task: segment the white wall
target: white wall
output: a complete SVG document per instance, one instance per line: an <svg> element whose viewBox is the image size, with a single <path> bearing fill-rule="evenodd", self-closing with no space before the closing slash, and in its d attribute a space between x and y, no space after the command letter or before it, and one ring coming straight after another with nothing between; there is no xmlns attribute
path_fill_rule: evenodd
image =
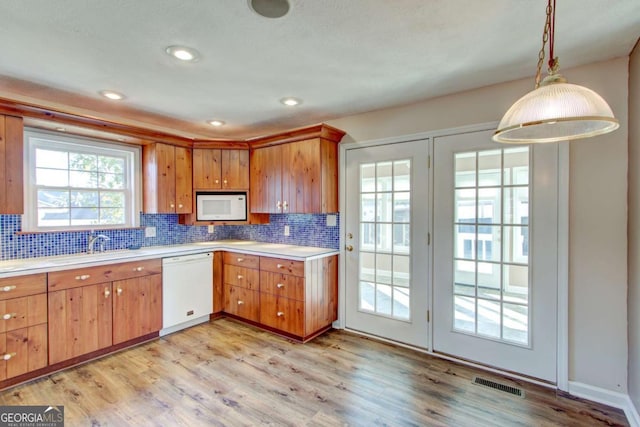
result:
<svg viewBox="0 0 640 427"><path fill-rule="evenodd" d="M629 251L628 255L629 277L628 303L629 315L628 319L629 359L628 365L629 369L628 378L629 394L636 408L640 411L640 41L630 56L629 79L629 222Z"/></svg>
<svg viewBox="0 0 640 427"><path fill-rule="evenodd" d="M628 57L561 71L570 81L589 87L602 95L609 103L621 124L620 130L608 135L571 143L570 166L570 341L569 380L627 393L627 139L627 103ZM465 92L403 107L392 108L333 120L329 124L347 132L343 142L362 141L490 122L499 120L512 103L533 88L533 78Z"/></svg>

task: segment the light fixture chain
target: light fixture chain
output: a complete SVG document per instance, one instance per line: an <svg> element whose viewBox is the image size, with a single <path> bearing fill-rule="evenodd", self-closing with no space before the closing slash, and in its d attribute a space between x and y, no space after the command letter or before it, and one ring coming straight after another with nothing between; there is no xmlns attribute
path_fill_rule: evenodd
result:
<svg viewBox="0 0 640 427"><path fill-rule="evenodd" d="M552 7L551 0L549 0L546 10L546 19L543 33L542 42L542 46L539 52L538 59L536 75L535 80L535 90L540 86L542 66L544 62L545 56L545 48L547 43L549 39L549 34L551 27L551 21Z"/></svg>

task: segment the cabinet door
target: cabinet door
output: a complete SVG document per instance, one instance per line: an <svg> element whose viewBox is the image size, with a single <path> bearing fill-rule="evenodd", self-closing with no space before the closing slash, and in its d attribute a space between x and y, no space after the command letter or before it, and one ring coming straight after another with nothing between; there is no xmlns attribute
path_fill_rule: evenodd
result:
<svg viewBox="0 0 640 427"><path fill-rule="evenodd" d="M295 300L265 293L260 293L260 323L292 334L300 337L304 336L304 303L300 301Z"/></svg>
<svg viewBox="0 0 640 427"><path fill-rule="evenodd" d="M221 157L221 171L222 189L249 189L249 150L222 150Z"/></svg>
<svg viewBox="0 0 640 427"><path fill-rule="evenodd" d="M224 289L225 293L225 312L249 320L256 322L260 321L260 294L259 292L236 286L225 285Z"/></svg>
<svg viewBox="0 0 640 427"><path fill-rule="evenodd" d="M6 333L0 333L0 380L15 377L47 366L47 328L46 324L40 324L35 326L19 329Z"/></svg>
<svg viewBox="0 0 640 427"><path fill-rule="evenodd" d="M175 192L176 196L175 205L175 213L182 214L187 214L192 212L193 188L192 181L193 177L192 168L192 152L190 148L180 147L175 147Z"/></svg>
<svg viewBox="0 0 640 427"><path fill-rule="evenodd" d="M49 363L53 364L111 346L112 342L112 311L111 282L50 292L48 302L48 327L50 339L49 352Z"/></svg>
<svg viewBox="0 0 640 427"><path fill-rule="evenodd" d="M282 213L282 167L283 163L282 152L282 148L287 144L275 146L267 147L256 149L251 152L250 171L250 180L251 192L250 196L251 208L251 213Z"/></svg>
<svg viewBox="0 0 640 427"><path fill-rule="evenodd" d="M288 166L283 170L283 209L285 213L321 213L322 183L321 172L320 139L314 139L282 145L287 148L285 164Z"/></svg>
<svg viewBox="0 0 640 427"><path fill-rule="evenodd" d="M156 274L113 282L114 297L113 302L113 345L117 344L158 331L162 328L162 280L160 274Z"/></svg>
<svg viewBox="0 0 640 427"><path fill-rule="evenodd" d="M217 149L193 149L193 189L221 189L221 150Z"/></svg>
<svg viewBox="0 0 640 427"><path fill-rule="evenodd" d="M23 203L23 122L22 118L7 116L0 116L0 214L22 214L24 210Z"/></svg>

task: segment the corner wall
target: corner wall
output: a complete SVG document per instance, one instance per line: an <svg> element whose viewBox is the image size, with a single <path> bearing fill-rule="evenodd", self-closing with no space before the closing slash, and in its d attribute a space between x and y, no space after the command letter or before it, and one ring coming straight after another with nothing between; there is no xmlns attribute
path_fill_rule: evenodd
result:
<svg viewBox="0 0 640 427"><path fill-rule="evenodd" d="M628 337L629 343L628 382L629 394L636 410L640 411L640 40L630 55L629 74L629 188L628 196L629 206L628 237L629 245L628 260L629 284L628 295Z"/></svg>
<svg viewBox="0 0 640 427"><path fill-rule="evenodd" d="M569 380L627 394L627 228L628 84L628 57L576 67L562 70L570 82L586 86L596 91L607 100L621 124L620 129L611 134L570 143L570 219L569 266L570 270L569 333ZM342 143L371 140L498 121L513 102L532 89L533 78L501 84L438 98L420 103L341 118L327 123L348 132Z"/></svg>

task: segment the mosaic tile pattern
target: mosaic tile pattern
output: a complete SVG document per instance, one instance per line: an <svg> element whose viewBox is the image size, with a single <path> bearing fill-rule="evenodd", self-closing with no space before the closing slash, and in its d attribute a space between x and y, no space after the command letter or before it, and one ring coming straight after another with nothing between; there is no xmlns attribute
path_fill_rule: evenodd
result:
<svg viewBox="0 0 640 427"><path fill-rule="evenodd" d="M114 230L103 230L96 228L94 232L106 235L111 239L104 244L106 251L126 249L132 246L146 246L169 245L228 239L243 239L263 242L292 244L323 247L337 249L339 244L339 226L326 227L326 214L313 215L285 214L271 215L269 224L245 226L216 226L213 234L209 234L206 226L187 226L178 224L178 214L141 214L141 228ZM0 215L0 260L4 260L48 256L67 255L86 252L89 232L83 231L17 234L22 231L21 215ZM156 237L144 238L144 227L156 226ZM284 225L290 226L290 236L284 236Z"/></svg>

